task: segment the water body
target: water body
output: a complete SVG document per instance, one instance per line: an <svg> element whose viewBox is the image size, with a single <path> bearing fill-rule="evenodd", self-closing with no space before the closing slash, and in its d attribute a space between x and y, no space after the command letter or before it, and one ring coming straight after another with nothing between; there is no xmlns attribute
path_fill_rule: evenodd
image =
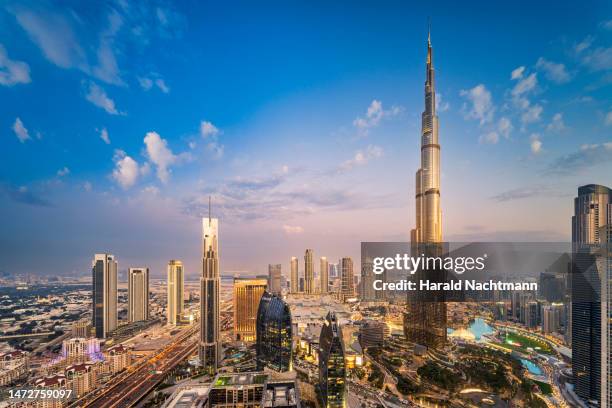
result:
<svg viewBox="0 0 612 408"><path fill-rule="evenodd" d="M524 359L520 359L520 360L522 364L529 372L530 373L534 375L542 375L542 369L536 364L530 360Z"/></svg>
<svg viewBox="0 0 612 408"><path fill-rule="evenodd" d="M487 324L485 320L481 318L476 318L470 325L467 329L459 329L464 330L468 333L470 338L476 341L484 341L483 336L486 335L491 334L495 332L494 328ZM449 335L455 331L450 328L446 330Z"/></svg>

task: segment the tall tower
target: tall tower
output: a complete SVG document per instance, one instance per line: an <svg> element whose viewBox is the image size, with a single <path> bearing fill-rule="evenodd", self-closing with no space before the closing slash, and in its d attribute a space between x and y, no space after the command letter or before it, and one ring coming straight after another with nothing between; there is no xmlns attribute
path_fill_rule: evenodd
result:
<svg viewBox="0 0 612 408"><path fill-rule="evenodd" d="M167 324L174 325L180 322L184 312L184 271L182 262L178 260L170 260L167 267Z"/></svg>
<svg viewBox="0 0 612 408"><path fill-rule="evenodd" d="M264 279L258 279L238 278L237 276L234 280L233 305L234 313L234 335L236 340L248 342L256 340L256 323L258 307L263 294L267 288L267 281Z"/></svg>
<svg viewBox="0 0 612 408"><path fill-rule="evenodd" d="M336 316L334 312L330 311L327 315L321 330L319 345L319 386L322 392L325 408L346 408L348 388L346 377L345 347L344 346L342 332Z"/></svg>
<svg viewBox="0 0 612 408"><path fill-rule="evenodd" d="M143 267L137 268L129 268L128 273L128 318L129 322L133 322L145 320L149 319L149 268Z"/></svg>
<svg viewBox="0 0 612 408"><path fill-rule="evenodd" d="M305 262L304 269L304 292L307 294L314 294L315 290L314 279L313 252L313 249L308 249L305 251L304 262Z"/></svg>
<svg viewBox="0 0 612 408"><path fill-rule="evenodd" d="M296 257L292 257L290 263L290 292L295 294L299 292L299 285L298 262L298 258Z"/></svg>
<svg viewBox="0 0 612 408"><path fill-rule="evenodd" d="M266 367L278 372L283 372L292 371L292 344L293 338L292 319L289 306L281 297L264 291L258 306L256 328L256 356L257 370L262 371Z"/></svg>
<svg viewBox="0 0 612 408"><path fill-rule="evenodd" d="M200 333L200 343L199 352L200 362L207 370L211 375L215 373L218 367L220 354L219 333L219 294L220 284L219 261L218 224L218 219L211 218L210 201L209 202L209 217L203 219L203 238L202 242L203 262L202 276L200 280L200 322L201 326Z"/></svg>
<svg viewBox="0 0 612 408"><path fill-rule="evenodd" d="M328 271L329 273L328 261L326 257L321 257L320 260L320 284L321 288L320 290L321 294L327 294L328 292L329 282L329 278Z"/></svg>
<svg viewBox="0 0 612 408"><path fill-rule="evenodd" d="M95 254L92 264L93 300L93 305L92 324L95 330L95 336L98 338L106 338L111 332L117 328L117 262L114 255L103 253Z"/></svg>
<svg viewBox="0 0 612 408"><path fill-rule="evenodd" d="M281 295L281 273L282 275L281 268L282 268L281 264L269 264L268 269L268 291L273 294L277 295Z"/></svg>
<svg viewBox="0 0 612 408"><path fill-rule="evenodd" d="M572 245L571 298L572 368L576 394L586 401L592 400L597 401L599 407L611 408L612 348L611 332L612 316L612 258L610 254L612 242L612 190L604 186L591 184L579 187L578 194L574 201L574 215L572 219Z"/></svg>
<svg viewBox="0 0 612 408"><path fill-rule="evenodd" d="M353 263L352 258L348 257L344 257L339 261L340 266L341 282L340 292L342 300L345 301L355 295L354 286L354 276Z"/></svg>
<svg viewBox="0 0 612 408"><path fill-rule="evenodd" d="M440 148L438 132L438 118L436 114L435 93L435 80L433 62L433 50L431 44L431 37L429 32L428 38L425 89L425 109L422 114L421 149L421 165L416 174L416 226L411 232L411 243L442 243L441 209L440 200Z"/></svg>
<svg viewBox="0 0 612 408"><path fill-rule="evenodd" d="M440 190L440 148L438 132L438 118L436 114L435 93L435 79L433 63L433 51L431 43L431 36L429 31L427 45L426 78L424 89L425 108L422 114L421 147L421 164L416 173L415 193L416 205L416 226L411 232L411 245L414 257L425 253L429 256L442 256L442 236ZM414 292L409 291L408 295L406 312L404 316L404 331L408 341L429 347L436 348L442 347L446 341L446 305L443 291L427 292L420 291ZM417 281L424 279L437 282L442 282L446 279L444 270L421 270L417 270L413 278Z"/></svg>

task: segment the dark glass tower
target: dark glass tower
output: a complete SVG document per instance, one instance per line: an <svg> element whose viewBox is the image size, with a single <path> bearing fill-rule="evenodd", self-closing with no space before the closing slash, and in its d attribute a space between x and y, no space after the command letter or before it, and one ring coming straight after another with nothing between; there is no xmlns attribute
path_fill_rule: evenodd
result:
<svg viewBox="0 0 612 408"><path fill-rule="evenodd" d="M319 385L325 408L345 408L347 405L347 390L345 356L341 330L336 317L335 313L330 311L327 315L326 320L322 328L320 336L319 375Z"/></svg>
<svg viewBox="0 0 612 408"><path fill-rule="evenodd" d="M572 351L572 369L576 394L586 401L598 401L598 406L607 407L610 402L610 363L612 355L610 348L610 279L611 275L609 250L612 221L612 190L602 185L585 185L578 188L578 195L574 201L574 215L572 219L572 243L573 249L571 279L572 311L571 315Z"/></svg>
<svg viewBox="0 0 612 408"><path fill-rule="evenodd" d="M292 321L289 306L278 296L266 291L261 298L258 309L256 327L256 351L257 369L261 371L266 367L279 372L284 372L292 370Z"/></svg>

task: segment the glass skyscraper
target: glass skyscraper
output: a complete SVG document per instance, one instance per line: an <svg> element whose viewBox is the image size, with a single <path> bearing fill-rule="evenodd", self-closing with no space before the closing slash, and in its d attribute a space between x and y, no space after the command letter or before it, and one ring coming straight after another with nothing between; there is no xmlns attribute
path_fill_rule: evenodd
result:
<svg viewBox="0 0 612 408"><path fill-rule="evenodd" d="M92 324L95 330L95 336L98 338L106 338L111 332L117 328L117 322L118 318L117 311L117 262L114 255L102 253L104 254L95 254L92 264L93 304Z"/></svg>
<svg viewBox="0 0 612 408"><path fill-rule="evenodd" d="M262 370L266 367L279 372L284 372L292 370L292 322L291 313L288 304L280 297L267 291L262 296L258 307L256 327L256 353L257 369Z"/></svg>
<svg viewBox="0 0 612 408"><path fill-rule="evenodd" d="M325 408L343 408L347 407L347 391L345 354L341 330L334 312L329 311L327 315L326 320L322 328L320 336L319 375L319 385Z"/></svg>

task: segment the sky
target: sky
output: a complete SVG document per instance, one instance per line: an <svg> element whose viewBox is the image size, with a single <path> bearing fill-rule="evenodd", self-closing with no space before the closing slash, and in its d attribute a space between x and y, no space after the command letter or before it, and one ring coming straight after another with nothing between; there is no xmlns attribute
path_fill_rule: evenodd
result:
<svg viewBox="0 0 612 408"><path fill-rule="evenodd" d="M212 215L220 219L221 271L225 275L266 273L268 263L281 263L287 275L291 256L302 258L307 247L333 261L347 255L359 259L360 241L406 241L414 224L414 174L419 166L420 120L423 104L428 17L431 21L441 146L443 229L444 240L513 241L569 241L574 198L578 185L594 183L612 186L612 8L609 2L587 2L583 8L557 2L436 2L432 5L403 2L179 2L4 1L0 9L0 273L88 276L94 252L109 252L117 256L120 271L132 266L150 266L153 276L163 277L168 259L184 260L187 278L194 279L200 274L201 217L208 214L208 198L212 197Z"/></svg>

